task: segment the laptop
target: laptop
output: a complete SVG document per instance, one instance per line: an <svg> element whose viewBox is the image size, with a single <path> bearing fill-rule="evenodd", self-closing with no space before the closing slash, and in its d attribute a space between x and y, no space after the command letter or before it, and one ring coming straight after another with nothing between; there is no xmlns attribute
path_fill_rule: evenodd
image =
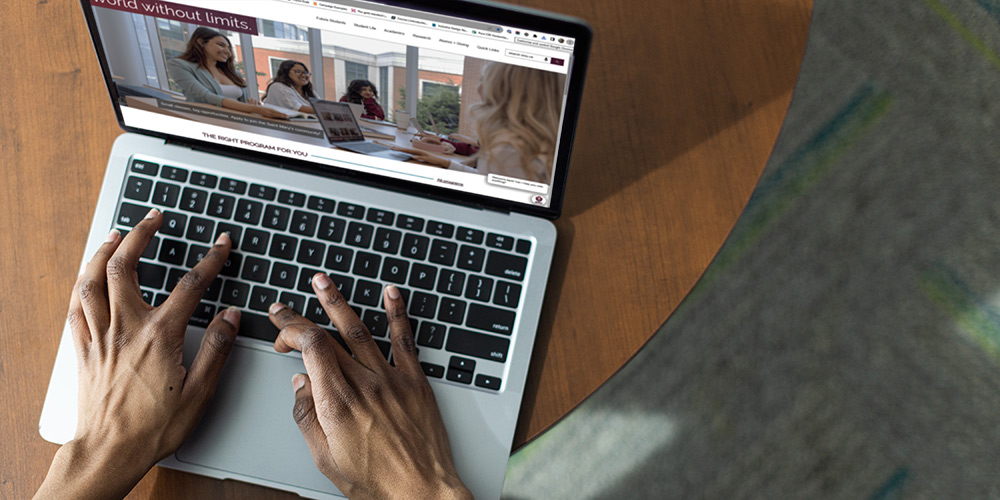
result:
<svg viewBox="0 0 1000 500"><path fill-rule="evenodd" d="M80 0L122 134L112 146L80 269L114 227L127 232L153 206L163 211L164 223L137 268L143 300L158 306L221 232L230 233L234 247L225 268L206 292L186 331L184 363L190 363L207 323L220 309L234 305L242 310L240 335L224 369L212 403L188 442L158 465L220 479L232 479L293 492L307 498L341 498L340 492L317 470L291 414L293 396L288 380L305 369L299 353L279 354L272 347L277 331L267 319L266 306L278 299L334 333L311 290L308 278L320 271L328 273L371 331L386 358L393 357L379 293L388 282L399 286L408 306L423 368L437 397L460 477L479 499L500 497L557 237L553 220L560 215L591 37L589 27L575 19L500 4L434 0L336 1L253 0L236 2ZM554 144L544 182L494 167L480 157L474 169L444 169L411 162L405 163L333 148L315 124L262 119L171 98L179 90L166 71L165 62L183 52L189 35L200 25L221 31L230 41L242 75L266 75L246 81L251 95L262 88L281 60L295 58L310 67L318 97L335 101L351 79L363 77L377 84L387 110L401 109L416 117L426 105L450 109L459 133L478 136L485 151L495 132L469 116L505 72L530 83L533 109L553 109L546 129L537 131ZM64 326L39 425L43 439L62 444L72 439L76 430L77 372L70 330ZM162 95L123 98L127 85L165 89ZM507 114L504 100L491 111Z"/></svg>
<svg viewBox="0 0 1000 500"><path fill-rule="evenodd" d="M411 159L411 155L401 152L395 151L388 147L365 140L363 130L359 125L355 116L354 106L347 103L316 99L310 99L311 103L325 135L330 144L348 151L400 161L405 161Z"/></svg>

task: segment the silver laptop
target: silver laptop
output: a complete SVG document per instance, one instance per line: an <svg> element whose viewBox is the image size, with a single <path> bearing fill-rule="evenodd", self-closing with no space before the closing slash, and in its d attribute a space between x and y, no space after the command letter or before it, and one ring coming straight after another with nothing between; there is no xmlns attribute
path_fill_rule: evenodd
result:
<svg viewBox="0 0 1000 500"><path fill-rule="evenodd" d="M319 99L311 99L310 101L326 137L330 144L348 151L400 161L405 161L411 159L411 155L401 152L395 151L388 147L365 140L363 130L357 121L355 114L360 105Z"/></svg>
<svg viewBox="0 0 1000 500"><path fill-rule="evenodd" d="M159 465L216 478L238 480L294 492L308 498L340 498L340 493L316 468L291 414L293 395L287 380L305 369L300 355L275 353L272 344L277 332L267 319L266 305L278 299L334 332L308 286L310 275L328 272L371 331L386 357L392 358L379 291L389 282L400 286L412 318L421 361L440 406L459 474L478 499L499 498L519 411L556 238L554 220L560 213L591 35L581 21L497 4L419 0L290 2L285 0L136 2L80 0L116 115L125 133L114 142L80 267L91 257L111 228L130 229L153 206L164 212L164 225L137 267L143 299L157 306L221 231L230 232L234 243L231 258L191 319L185 342L185 364L191 360L208 321L220 309L234 304L242 309L241 330L209 410L186 444ZM496 133L467 120L469 108L485 100L496 74L519 73L521 81L559 81L549 100L537 101L541 87L532 82L534 103L557 110L551 124L555 155L542 180L523 178L480 161L475 171L461 171L395 161L334 149L314 125L268 120L172 99L170 94L126 97L120 85L178 91L165 70L165 61L183 52L195 18L229 38L242 75L266 75L246 82L251 95L260 90L283 58L301 60L312 70L314 87L321 98L339 100L349 80L365 76L378 86L385 110L404 109L413 117L429 105L451 110L457 131L470 135ZM70 329L64 328L40 421L40 434L60 445L72 439L76 428L77 373Z"/></svg>

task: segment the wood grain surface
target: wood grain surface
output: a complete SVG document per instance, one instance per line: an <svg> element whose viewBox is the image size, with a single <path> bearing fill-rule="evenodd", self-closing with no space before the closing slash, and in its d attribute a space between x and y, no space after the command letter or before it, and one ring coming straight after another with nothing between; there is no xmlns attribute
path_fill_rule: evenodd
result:
<svg viewBox="0 0 1000 500"><path fill-rule="evenodd" d="M519 447L557 421L626 363L669 316L704 271L738 218L772 149L789 104L806 43L812 5L810 0L621 0L523 0L514 3L582 17L594 26L595 40L562 219L557 222L560 236L514 445ZM57 446L40 439L37 424L70 294L112 142L119 133L77 1L70 0L6 1L0 20L0 65L6 74L0 95L0 402L0 498L29 498L41 482ZM220 481L154 467L129 498L298 498L286 493L232 481Z"/></svg>

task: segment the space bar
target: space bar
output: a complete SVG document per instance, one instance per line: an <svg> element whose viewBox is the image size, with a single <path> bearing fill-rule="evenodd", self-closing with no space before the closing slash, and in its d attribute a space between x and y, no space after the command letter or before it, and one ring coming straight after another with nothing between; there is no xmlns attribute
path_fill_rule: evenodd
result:
<svg viewBox="0 0 1000 500"><path fill-rule="evenodd" d="M245 311L241 311L239 335L262 340L270 342L274 342L277 338L279 331L271 322L267 316Z"/></svg>

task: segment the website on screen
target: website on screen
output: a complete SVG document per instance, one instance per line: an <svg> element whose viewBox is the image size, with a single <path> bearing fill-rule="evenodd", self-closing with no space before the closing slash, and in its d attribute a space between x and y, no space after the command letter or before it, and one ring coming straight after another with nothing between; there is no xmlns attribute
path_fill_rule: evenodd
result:
<svg viewBox="0 0 1000 500"><path fill-rule="evenodd" d="M333 2L278 0L201 2L145 0L90 0L126 126L269 153L537 206L549 206L574 39L557 35L352 0Z"/></svg>

